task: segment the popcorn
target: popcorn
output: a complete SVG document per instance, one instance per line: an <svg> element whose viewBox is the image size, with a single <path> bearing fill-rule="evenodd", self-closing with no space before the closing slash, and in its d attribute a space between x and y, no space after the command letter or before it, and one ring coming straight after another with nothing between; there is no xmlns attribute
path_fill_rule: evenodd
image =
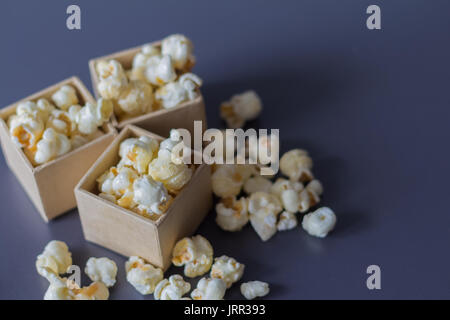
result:
<svg viewBox="0 0 450 320"><path fill-rule="evenodd" d="M134 201L138 206L138 211L148 213L155 213L159 215L164 213L163 204L169 200L169 196L167 190L161 182L157 182L152 179L148 174L134 181L133 187L134 191Z"/></svg>
<svg viewBox="0 0 450 320"><path fill-rule="evenodd" d="M168 83L160 88L156 91L155 96L162 106L167 109L172 108L178 105L183 102L193 100L198 97L198 93L196 89L202 85L202 80L197 76L191 73L186 73L181 76L177 81Z"/></svg>
<svg viewBox="0 0 450 320"><path fill-rule="evenodd" d="M192 43L188 38L183 35L179 34L175 34L169 36L162 40L161 47L161 53L164 55L169 55L173 62L175 68L179 70L190 70L195 63L195 58L193 55L193 47Z"/></svg>
<svg viewBox="0 0 450 320"><path fill-rule="evenodd" d="M197 300L222 300L225 294L226 290L226 285L224 281L220 279L216 278L203 278L199 280L196 289L192 291L191 295L192 299Z"/></svg>
<svg viewBox="0 0 450 320"><path fill-rule="evenodd" d="M322 238L326 237L329 232L335 227L336 221L336 216L330 208L326 207L321 207L315 211L305 215L303 218L302 225L303 229L310 235Z"/></svg>
<svg viewBox="0 0 450 320"><path fill-rule="evenodd" d="M184 272L185 276L193 278L194 277L203 275L210 270L213 260L213 248L208 240L200 235L197 235L191 238L186 237L177 242L173 250L172 263L176 266L184 266Z"/></svg>
<svg viewBox="0 0 450 320"><path fill-rule="evenodd" d="M123 141L120 145L119 155L122 159L119 165L125 165L133 167L138 173L146 173L148 166L151 161L156 156L158 148L158 141L146 136L142 136L138 138L130 138Z"/></svg>
<svg viewBox="0 0 450 320"><path fill-rule="evenodd" d="M10 131L11 136L14 142L17 146L30 149L34 149L34 148L41 137L44 131L44 123L41 118L36 115L26 113L18 115L12 115L9 119L8 123Z"/></svg>
<svg viewBox="0 0 450 320"><path fill-rule="evenodd" d="M162 149L160 149L158 153L158 157L149 163L148 172L152 177L156 181L162 182L169 192L176 193L187 184L193 174L193 170L183 163L177 164L173 163L171 159L172 157L170 151Z"/></svg>
<svg viewBox="0 0 450 320"><path fill-rule="evenodd" d="M282 197L282 193L287 190L293 190L297 192L297 193L301 192L304 188L303 184L300 182L292 181L282 178L278 178L275 182L271 187L270 189L270 193L277 195L280 199Z"/></svg>
<svg viewBox="0 0 450 320"><path fill-rule="evenodd" d="M75 119L72 119L73 112L76 108L77 109L82 107L75 105L70 107L72 113L68 113L68 112L57 109L53 110L50 114L48 120L46 124L46 129L51 128L55 130L56 132L64 135L68 137L72 134L72 132L76 130L76 124Z"/></svg>
<svg viewBox="0 0 450 320"><path fill-rule="evenodd" d="M220 111L222 119L226 121L228 127L233 128L239 128L243 126L245 122L257 118L260 113L262 109L262 105L261 101L259 97L255 91L246 91L246 92L232 96L230 100L222 103L220 107Z"/></svg>
<svg viewBox="0 0 450 320"><path fill-rule="evenodd" d="M230 231L238 231L242 229L249 221L248 208L248 200L243 197L238 200L234 197L229 197L221 200L216 206L217 217L216 218L216 222L223 230Z"/></svg>
<svg viewBox="0 0 450 320"><path fill-rule="evenodd" d="M132 208L136 205L132 201L134 198L133 187L134 181L138 178L138 174L132 168L126 167L121 167L117 169L117 174L112 181L112 185L111 185L113 193L116 196L121 198L116 202L120 205L126 208Z"/></svg>
<svg viewBox="0 0 450 320"><path fill-rule="evenodd" d="M52 128L47 128L44 132L41 140L37 143L36 147L36 152L34 157L34 161L38 164L41 164L49 161L70 151L71 147L70 141L66 135L58 133Z"/></svg>
<svg viewBox="0 0 450 320"><path fill-rule="evenodd" d="M51 282L49 287L46 292L44 296L44 300L107 300L109 297L109 292L107 287L101 282L93 282L89 287L80 288L72 281L69 286L67 278L62 278Z"/></svg>
<svg viewBox="0 0 450 320"><path fill-rule="evenodd" d="M244 184L243 188L245 192L245 193L250 194L261 191L264 192L269 192L272 186L272 182L268 179L261 176L256 176L248 179Z"/></svg>
<svg viewBox="0 0 450 320"><path fill-rule="evenodd" d="M72 264L72 260L71 253L68 248L67 244L61 241L53 240L46 245L42 254L38 255L36 262L36 268L38 273L49 280L55 276L65 273Z"/></svg>
<svg viewBox="0 0 450 320"><path fill-rule="evenodd" d="M37 106L38 112L42 120L45 122L47 121L49 116L54 109L55 111L55 106L46 99L44 98L42 98L38 100L36 104Z"/></svg>
<svg viewBox="0 0 450 320"><path fill-rule="evenodd" d="M152 111L153 107L153 94L152 87L144 81L137 80L133 80L125 87L123 89L120 94L117 98L117 105L120 111L125 113L125 114L134 116L144 114Z"/></svg>
<svg viewBox="0 0 450 320"><path fill-rule="evenodd" d="M106 258L107 257L97 258L92 257L88 259L85 269L85 272L92 281L97 282L101 282L107 286L107 287L111 287L115 284L116 280L117 270L117 266L115 262L110 259Z"/></svg>
<svg viewBox="0 0 450 320"><path fill-rule="evenodd" d="M294 213L287 211L283 211L280 215L279 220L277 224L277 228L279 232L280 231L290 230L296 227L298 223L296 216Z"/></svg>
<svg viewBox="0 0 450 320"><path fill-rule="evenodd" d="M183 142L182 137L182 136L179 130L175 129L171 129L169 138L168 138L164 140L160 143L160 149L166 150L171 152L171 160L176 164L182 163L183 157L183 153L180 154L179 152L172 152L174 147ZM186 146L183 145L183 152Z"/></svg>
<svg viewBox="0 0 450 320"><path fill-rule="evenodd" d="M312 207L319 203L320 199L320 196L323 192L323 188L321 184L318 180L312 180L299 195L299 210L303 213L307 211Z"/></svg>
<svg viewBox="0 0 450 320"><path fill-rule="evenodd" d="M146 78L152 85L161 86L165 84L175 80L177 76L170 55L162 55L160 56L152 56L147 60L146 67L144 74Z"/></svg>
<svg viewBox="0 0 450 320"><path fill-rule="evenodd" d="M266 296L269 292L269 286L267 283L259 281L249 281L251 282L242 283L240 287L241 294L248 300L251 300L257 297L261 297Z"/></svg>
<svg viewBox="0 0 450 320"><path fill-rule="evenodd" d="M145 71L148 59L152 56L160 55L160 48L154 45L148 44L143 46L141 52L138 52L133 59L132 68L129 76L130 80L136 80L147 81L145 75Z"/></svg>
<svg viewBox="0 0 450 320"><path fill-rule="evenodd" d="M227 164L218 166L212 175L212 187L214 194L221 198L232 197L237 196L240 192L242 187L247 179L249 179L251 175L255 173L255 167L251 165L230 165Z"/></svg>
<svg viewBox="0 0 450 320"><path fill-rule="evenodd" d="M272 193L278 196L282 203L284 208L289 212L294 213L298 212L300 209L300 195L304 187L302 183L288 180L283 178L278 178L271 188L271 193Z"/></svg>
<svg viewBox="0 0 450 320"><path fill-rule="evenodd" d="M303 182L313 180L313 175L311 171L313 165L312 160L308 155L307 151L300 149L294 149L287 152L281 157L280 162L280 169L283 174L287 176L293 181L299 181Z"/></svg>
<svg viewBox="0 0 450 320"><path fill-rule="evenodd" d="M37 101L37 103L32 101L28 101L22 102L17 105L16 111L16 115L20 116L21 115L25 114L40 118L45 124L50 114L56 107L46 99L42 98Z"/></svg>
<svg viewBox="0 0 450 320"><path fill-rule="evenodd" d="M99 126L108 121L113 111L113 106L112 101L100 98L95 105L88 102L84 107L79 109L75 106L70 107L69 112L74 119L77 125L78 131L83 134L88 135L92 134L96 131Z"/></svg>
<svg viewBox="0 0 450 320"><path fill-rule="evenodd" d="M282 211L282 207L280 202L277 197L271 194L263 192L256 192L251 195L249 199L249 203L250 221L253 227L262 240L265 241L272 237L276 233L277 229L276 223L277 221L277 215Z"/></svg>
<svg viewBox="0 0 450 320"><path fill-rule="evenodd" d="M125 90L128 86L128 80L122 66L118 61L114 60L107 61L99 61L96 66L96 70L98 74L99 78L99 82L97 88L102 98L109 99L118 99L124 89Z"/></svg>
<svg viewBox="0 0 450 320"><path fill-rule="evenodd" d="M279 150L279 137L272 135L262 135L258 137L257 144L249 144L247 140L248 154L249 158L254 160L260 163L266 164L271 163L272 159L272 155L278 154Z"/></svg>
<svg viewBox="0 0 450 320"><path fill-rule="evenodd" d="M115 178L118 174L118 169L115 167L111 167L111 168L101 175L97 180L98 185L98 189L102 192L101 193L107 194L114 195L113 184L113 182Z"/></svg>
<svg viewBox="0 0 450 320"><path fill-rule="evenodd" d="M233 258L223 255L220 257L215 259L215 261L211 269L211 275L210 273L211 278L215 278L222 279L225 283L227 288L230 288L232 284L240 280L242 276L244 271L245 265L238 262Z"/></svg>
<svg viewBox="0 0 450 320"><path fill-rule="evenodd" d="M154 294L154 298L157 300L181 300L183 295L190 291L191 287L190 283L184 281L181 275L172 275L168 279L164 279L158 283L155 289Z"/></svg>
<svg viewBox="0 0 450 320"><path fill-rule="evenodd" d="M163 273L161 269L153 267L152 265L145 263L143 259L136 256L131 256L127 262L126 261L125 267L127 274L127 281L139 292L144 295L153 293L157 284L163 279Z"/></svg>
<svg viewBox="0 0 450 320"><path fill-rule="evenodd" d="M53 101L57 107L64 111L68 110L70 106L78 104L78 100L77 95L75 90L72 86L68 85L64 85L57 91L51 97Z"/></svg>

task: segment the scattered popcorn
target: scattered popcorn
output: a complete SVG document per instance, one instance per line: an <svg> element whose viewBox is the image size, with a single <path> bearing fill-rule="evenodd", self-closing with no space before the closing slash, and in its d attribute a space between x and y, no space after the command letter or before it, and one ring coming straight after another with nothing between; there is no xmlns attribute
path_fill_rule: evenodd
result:
<svg viewBox="0 0 450 320"><path fill-rule="evenodd" d="M183 35L179 34L175 34L169 36L162 40L161 47L161 53L164 55L169 55L174 63L174 67L179 70L188 71L192 68L195 63L195 58L193 55L193 47L192 43L188 38Z"/></svg>
<svg viewBox="0 0 450 320"><path fill-rule="evenodd" d="M137 80L133 80L124 88L120 94L117 99L117 104L120 110L121 111L128 115L134 116L144 114L152 111L153 107L153 94L152 87L144 81Z"/></svg>
<svg viewBox="0 0 450 320"><path fill-rule="evenodd" d="M164 279L158 283L156 287L154 292L154 296L156 300L178 300L182 299L182 296L190 291L191 287L190 283L184 281L183 277L179 275L172 275L168 279Z"/></svg>
<svg viewBox="0 0 450 320"><path fill-rule="evenodd" d="M242 283L240 287L241 294L248 300L251 300L257 297L261 297L266 296L269 292L269 287L268 283L263 282L259 281L249 281L251 282Z"/></svg>
<svg viewBox="0 0 450 320"><path fill-rule="evenodd" d="M65 273L72 264L72 257L71 253L68 248L67 244L61 241L53 240L46 245L42 254L38 255L36 262L36 268L38 273L45 278L50 279L51 275L57 275Z"/></svg>
<svg viewBox="0 0 450 320"><path fill-rule="evenodd" d="M220 108L221 117L226 121L228 127L233 128L239 128L243 126L245 122L257 118L260 113L262 109L262 104L260 99L256 92L252 91L246 91L246 92L232 96L230 100L231 101L223 102Z"/></svg>
<svg viewBox="0 0 450 320"><path fill-rule="evenodd" d="M184 266L184 275L191 278L198 276L200 276L206 273L210 270L213 260L213 248L208 240L200 235L196 235L191 238L186 237L177 242L173 250L172 263L176 266Z"/></svg>
<svg viewBox="0 0 450 320"><path fill-rule="evenodd" d="M158 146L158 141L146 136L142 136L138 138L129 138L123 141L120 145L119 156L120 154L121 160L120 165L125 165L133 167L138 173L142 174L147 172L148 166L150 162L154 159L157 154Z"/></svg>
<svg viewBox="0 0 450 320"><path fill-rule="evenodd" d="M261 176L256 176L248 179L245 183L243 187L245 193L250 194L257 192L264 192L268 193L270 190L272 186L272 182L268 179Z"/></svg>
<svg viewBox="0 0 450 320"><path fill-rule="evenodd" d="M152 85L159 86L166 84L175 80L177 76L171 57L168 55L162 55L160 56L151 56L147 61L146 68L144 74L146 78Z"/></svg>
<svg viewBox="0 0 450 320"><path fill-rule="evenodd" d="M107 286L107 287L111 287L115 284L116 280L117 270L117 266L115 262L110 259L106 258L107 257L97 258L92 257L88 259L85 269L85 272L88 276L93 282L101 282Z"/></svg>
<svg viewBox="0 0 450 320"><path fill-rule="evenodd" d="M126 263L125 267L127 274L127 281L139 292L144 295L150 294L154 292L156 286L163 278L163 272L161 269L154 267L150 264L146 264L143 259L132 255Z"/></svg>
<svg viewBox="0 0 450 320"><path fill-rule="evenodd" d="M36 152L34 157L34 161L38 164L41 164L49 161L70 151L71 149L71 144L69 140L66 135L58 133L52 128L47 128L44 132L41 140L37 143L36 148Z"/></svg>
<svg viewBox="0 0 450 320"><path fill-rule="evenodd" d="M89 287L79 288L73 281L69 287L67 278L61 278L63 279L56 280L50 283L50 285L44 296L44 300L108 300L109 296L109 292L107 287L101 282L93 282Z"/></svg>
<svg viewBox="0 0 450 320"><path fill-rule="evenodd" d="M191 73L186 73L181 76L177 81L168 83L157 90L155 94L156 99L158 100L162 107L167 109L175 107L183 102L193 100L199 96L199 95L196 89L202 85L202 80L197 76Z"/></svg>
<svg viewBox="0 0 450 320"><path fill-rule="evenodd" d="M216 222L223 230L228 231L238 231L242 229L249 221L248 208L248 200L243 197L238 200L234 197L227 198L223 198L216 206L217 217L216 218Z"/></svg>
<svg viewBox="0 0 450 320"><path fill-rule="evenodd" d="M312 180L299 195L299 211L303 213L306 212L312 207L318 204L320 200L320 196L323 192L323 188L321 184L318 180Z"/></svg>
<svg viewBox="0 0 450 320"><path fill-rule="evenodd" d="M188 182L192 176L193 170L183 163L177 164L173 163L172 158L171 152L167 150L160 149L158 153L158 157L149 163L148 172L152 177L156 181L162 182L169 192L178 193Z"/></svg>
<svg viewBox="0 0 450 320"><path fill-rule="evenodd" d="M70 106L78 104L78 100L77 95L75 90L72 86L68 85L64 85L57 91L52 95L52 99L56 106L62 110L67 111Z"/></svg>
<svg viewBox="0 0 450 320"><path fill-rule="evenodd" d="M298 223L296 215L294 213L287 211L283 211L280 215L279 220L277 224L277 228L279 232L280 231L290 230L296 227Z"/></svg>
<svg viewBox="0 0 450 320"><path fill-rule="evenodd" d="M215 278L222 279L225 283L227 288L230 288L232 284L240 280L244 272L245 265L238 262L233 258L223 255L220 257L215 259L215 261L211 269L211 275L210 273L211 278Z"/></svg>
<svg viewBox="0 0 450 320"><path fill-rule="evenodd" d="M218 166L212 175L212 188L215 195L222 198L232 197L237 196L240 192L245 182L250 176L256 172L255 167L251 165L239 165L226 164Z"/></svg>
<svg viewBox="0 0 450 320"><path fill-rule="evenodd" d="M305 215L303 218L302 225L303 229L310 235L322 238L326 237L329 232L335 227L336 221L336 216L330 208L326 207L321 207L315 211Z"/></svg>
<svg viewBox="0 0 450 320"><path fill-rule="evenodd" d="M277 197L271 194L263 192L257 192L250 195L249 202L250 222L253 227L262 240L266 241L270 238L276 233L277 229L277 216L282 210L282 206L280 202Z"/></svg>
<svg viewBox="0 0 450 320"><path fill-rule="evenodd" d="M99 82L97 88L101 97L107 99L118 99L124 89L125 90L128 86L128 80L122 66L118 61L114 60L107 61L99 61L96 66L96 70L98 74L99 78Z"/></svg>
<svg viewBox="0 0 450 320"><path fill-rule="evenodd" d="M294 149L287 152L281 157L280 162L280 167L281 173L289 177L293 181L299 181L303 182L313 180L313 175L311 171L313 165L312 160L308 155L307 151L300 149Z"/></svg>
<svg viewBox="0 0 450 320"><path fill-rule="evenodd" d="M226 290L226 285L224 281L220 279L216 278L203 278L199 280L196 289L192 291L191 296L193 300L222 300L225 294Z"/></svg>

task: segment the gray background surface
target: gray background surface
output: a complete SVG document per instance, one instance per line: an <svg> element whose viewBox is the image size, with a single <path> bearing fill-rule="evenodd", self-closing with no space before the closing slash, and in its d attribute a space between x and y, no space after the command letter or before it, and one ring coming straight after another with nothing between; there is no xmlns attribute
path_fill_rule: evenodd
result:
<svg viewBox="0 0 450 320"><path fill-rule="evenodd" d="M197 231L212 242L216 255L227 254L246 264L245 280L264 280L271 284L270 299L385 298L450 298L450 261L449 254L450 214L448 209L449 155L450 1L324 1L103 1L13 1L0 2L0 105L4 106L72 75L77 75L90 87L87 59L155 40L176 32L184 33L193 40L198 61L194 71L204 79L203 89L210 127L224 127L218 116L218 104L234 93L253 88L262 96L265 108L255 127L280 129L282 152L298 146L309 150L315 162L315 174L324 183L325 191L322 203L333 208L338 216L337 228L327 239L309 237L301 228L278 234L266 243L261 242L249 225L240 233L224 233L215 224L213 211ZM73 253L74 262L83 267L90 256L106 256L115 260L119 267L118 283L111 291L111 299L145 299L126 282L124 268L125 258L84 241L76 209L45 225L0 155L0 298L41 299L49 283L35 272L34 260L49 240L58 239L66 241ZM82 31L68 31L65 26L66 7L73 3L80 4L82 12ZM382 10L382 31L370 31L365 27L366 9L369 4L379 4ZM382 272L382 291L369 291L366 287L366 267L371 264L380 265ZM226 299L241 298L237 285L227 292ZM182 271L171 267L170 273Z"/></svg>

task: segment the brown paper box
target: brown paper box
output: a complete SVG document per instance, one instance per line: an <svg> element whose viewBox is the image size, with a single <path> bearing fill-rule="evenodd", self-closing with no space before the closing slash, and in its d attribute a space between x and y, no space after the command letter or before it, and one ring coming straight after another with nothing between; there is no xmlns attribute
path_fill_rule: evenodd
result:
<svg viewBox="0 0 450 320"><path fill-rule="evenodd" d="M150 113L120 121L114 116L112 120L113 125L117 128L122 129L129 124L135 125L162 136L168 136L171 128L184 128L190 131L192 136L194 133L194 121L198 120L203 122L202 131L206 130L207 126L205 108L203 97L200 92L199 97L191 101L184 102L175 108L158 110ZM97 89L97 85L99 81L95 68L96 64L99 60L109 60L114 59L121 63L125 70L131 69L134 56L141 50L142 46L131 48L108 55L89 60L89 66L92 84L95 96L99 98L100 96ZM160 42L154 42L155 45L160 45Z"/></svg>
<svg viewBox="0 0 450 320"><path fill-rule="evenodd" d="M17 178L46 222L77 206L73 190L80 179L113 139L116 134L114 127L110 124L104 124L102 128L105 134L70 152L47 163L34 167L21 149L15 145L11 138L7 124L8 117L15 113L16 108L19 103L28 100L36 101L41 98L46 98L50 100L51 95L62 86L68 84L76 89L79 101L83 105L87 102L95 103L94 99L82 82L76 77L72 77L25 98L5 108L0 111L0 137L2 149L8 166Z"/></svg>
<svg viewBox="0 0 450 320"><path fill-rule="evenodd" d="M75 189L78 207L84 235L87 240L105 247L126 256L140 256L156 266L165 269L171 265L171 253L176 241L186 236L193 234L212 206L211 172L209 166L204 164L198 166L189 182L176 197L165 214L158 221L153 221L129 210L123 208L98 196L98 191L96 179L112 166L116 165L119 161L119 151L120 143L127 138L146 135L160 141L164 138L130 124L118 135L82 179Z"/></svg>

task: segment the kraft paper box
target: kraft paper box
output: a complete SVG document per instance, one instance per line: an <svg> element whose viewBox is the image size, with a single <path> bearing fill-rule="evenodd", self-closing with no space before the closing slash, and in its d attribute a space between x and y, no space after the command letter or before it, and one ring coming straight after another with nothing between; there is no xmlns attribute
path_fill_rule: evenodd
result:
<svg viewBox="0 0 450 320"><path fill-rule="evenodd" d="M178 106L168 109L161 109L142 115L120 121L114 116L112 122L115 127L121 129L130 124L143 128L149 131L165 137L169 135L170 129L175 128L184 128L190 131L193 136L194 132L194 121L197 120L203 123L202 129L203 131L207 128L205 107L203 97L201 93L196 99L182 103ZM99 98L100 96L98 92L97 87L99 80L96 70L96 63L101 60L109 60L114 59L121 63L125 71L131 69L134 56L141 51L142 46L138 46L108 55L89 60L89 66L92 84L95 96ZM153 45L160 46L160 42L154 42Z"/></svg>
<svg viewBox="0 0 450 320"><path fill-rule="evenodd" d="M76 185L89 168L110 143L116 134L114 127L110 124L104 124L102 128L104 134L84 145L47 163L34 167L21 148L15 145L10 135L7 123L8 117L15 113L17 105L21 102L28 100L36 101L41 98L46 98L50 101L50 96L63 85L70 85L75 88L81 106L88 102L96 102L92 96L80 80L76 77L71 77L0 110L0 137L2 149L8 166L17 178L41 215L46 222L77 206L73 190Z"/></svg>
<svg viewBox="0 0 450 320"><path fill-rule="evenodd" d="M121 142L127 138L145 135L161 141L163 138L135 126L130 125L124 128L86 174L77 186L75 192L83 231L85 239L128 257L133 255L142 257L154 265L165 270L170 266L172 250L176 242L182 238L193 234L212 206L211 170L209 166L205 164L198 165L191 179L174 199L165 214L160 217L157 221L153 221L134 212L121 207L98 196L98 187L96 179L111 167L117 165L120 159L118 154Z"/></svg>

